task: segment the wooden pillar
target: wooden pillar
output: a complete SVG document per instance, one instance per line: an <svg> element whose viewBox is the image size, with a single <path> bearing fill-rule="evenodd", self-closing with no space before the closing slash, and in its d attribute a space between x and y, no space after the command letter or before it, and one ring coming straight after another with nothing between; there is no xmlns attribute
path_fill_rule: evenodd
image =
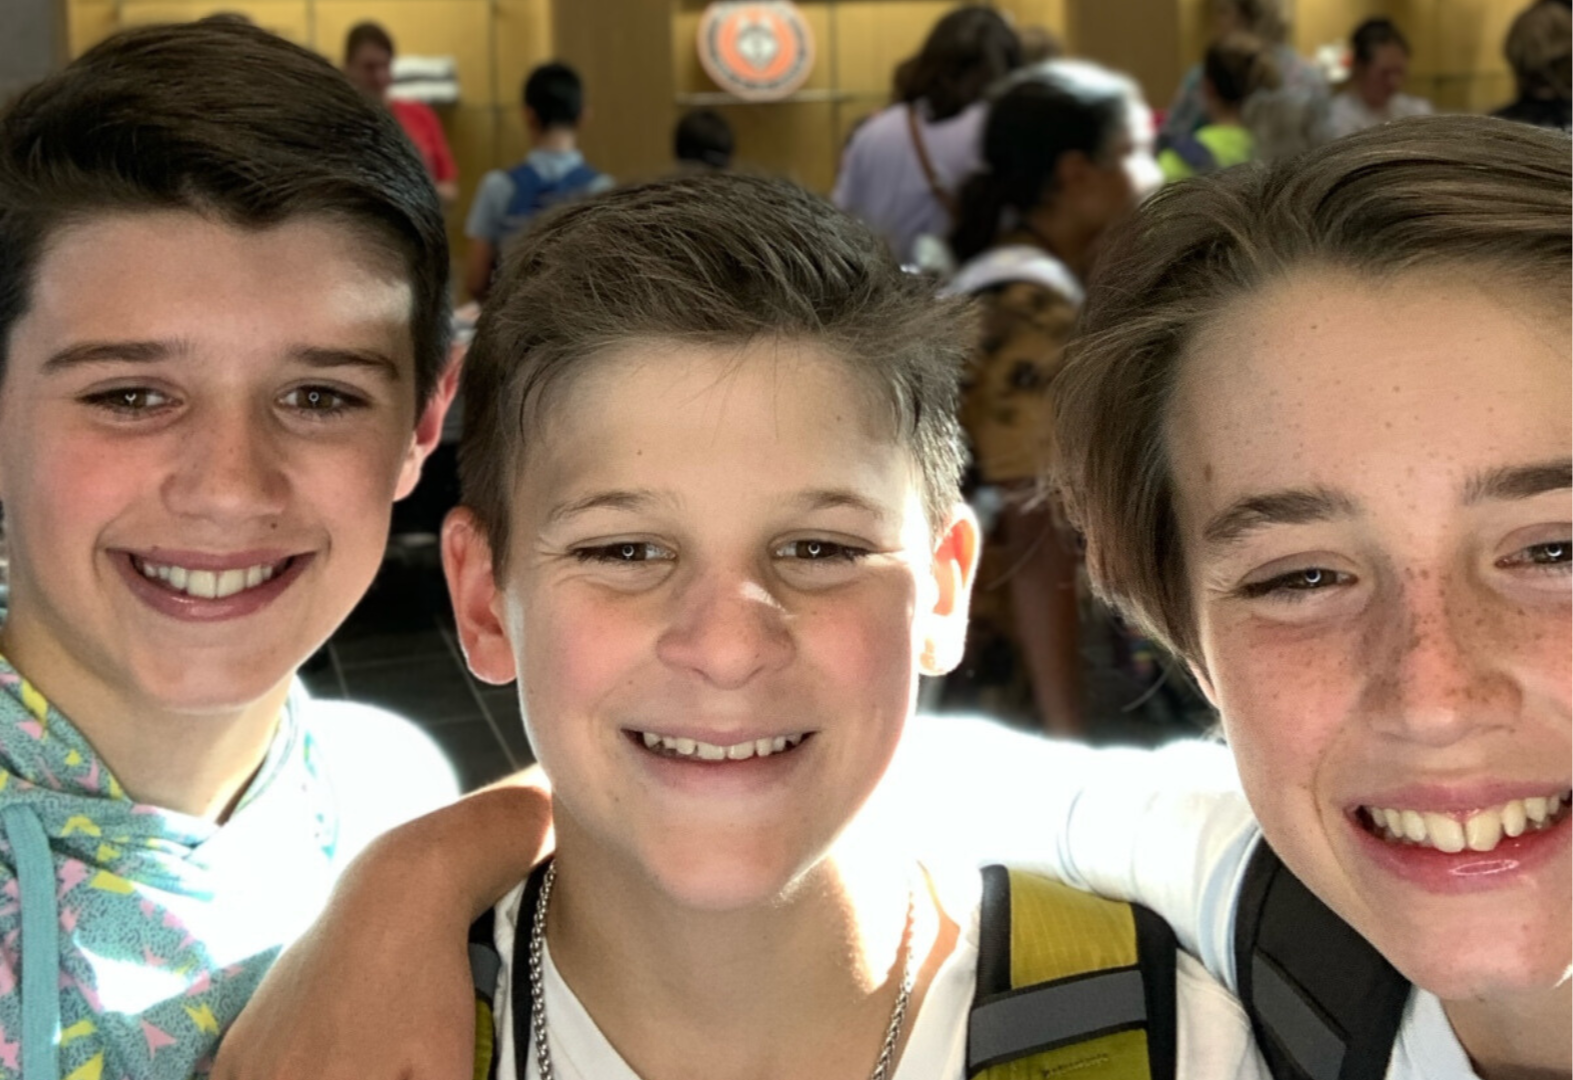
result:
<svg viewBox="0 0 1573 1080"><path fill-rule="evenodd" d="M671 168L671 138L675 113L672 32L672 3L655 0L553 0L552 22L556 57L574 66L584 80L590 115L579 140L589 162L623 181L652 176Z"/></svg>

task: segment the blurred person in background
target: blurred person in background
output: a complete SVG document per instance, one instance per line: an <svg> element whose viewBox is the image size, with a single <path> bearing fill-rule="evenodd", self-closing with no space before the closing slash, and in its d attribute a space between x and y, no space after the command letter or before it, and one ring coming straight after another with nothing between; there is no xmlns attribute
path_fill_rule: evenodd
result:
<svg viewBox="0 0 1573 1080"><path fill-rule="evenodd" d="M989 85L1022 64L1018 36L997 11L969 5L948 14L934 26L918 55L902 64L896 72L895 103L867 120L856 130L845 149L832 198L837 206L858 216L882 235L898 259L910 263L919 236L942 237L951 231L957 190L978 165L978 141L984 118L983 96Z"/></svg>
<svg viewBox="0 0 1573 1080"><path fill-rule="evenodd" d="M680 120L674 132L674 157L680 169L726 169L730 166L734 150L734 135L730 124L717 112L705 108L687 112Z"/></svg>
<svg viewBox="0 0 1573 1080"><path fill-rule="evenodd" d="M1515 77L1518 98L1492 114L1505 119L1566 131L1573 127L1573 15L1567 0L1539 0L1520 14L1511 26L1503 50Z"/></svg>
<svg viewBox="0 0 1573 1080"><path fill-rule="evenodd" d="M1103 234L1161 182L1152 154L1151 113L1132 79L1088 62L1058 59L1021 71L993 104L982 137L983 166L963 188L951 247L960 267L948 289L980 298L983 322L979 346L964 375L961 417L974 457L965 492L984 520L986 540L964 661L942 688L942 708L980 710L1067 736L1085 733L1077 541L1035 481L1049 466L1047 433L1053 383L1081 301L1084 281Z"/></svg>
<svg viewBox="0 0 1573 1080"><path fill-rule="evenodd" d="M431 108L423 103L389 98L389 90L393 82L392 65L396 53L392 37L378 23L366 21L354 25L346 36L343 70L352 83L369 97L386 105L394 115L419 153L444 205L451 205L458 198L458 171L439 118Z"/></svg>
<svg viewBox="0 0 1573 1080"><path fill-rule="evenodd" d="M1021 46L1022 66L1030 66L1047 61L1064 57L1066 52L1063 40L1052 30L1040 24L1023 25L1017 30Z"/></svg>
<svg viewBox="0 0 1573 1080"><path fill-rule="evenodd" d="M1289 25L1281 0L1216 0L1212 38L1219 41L1234 32L1248 32L1269 45L1281 84L1273 93L1272 112L1293 116L1292 124L1287 118L1278 118L1269 125L1281 131L1292 126L1305 132L1296 145L1283 147L1286 154L1321 140L1329 91L1324 76L1314 64L1297 54L1288 42ZM1197 63L1186 73L1159 130L1158 147L1168 148L1186 136L1193 134L1209 121L1203 89L1203 64ZM1276 146L1281 140L1269 140Z"/></svg>
<svg viewBox="0 0 1573 1080"><path fill-rule="evenodd" d="M1204 58L1203 90L1209 122L1190 135L1181 137L1160 153L1158 161L1166 180L1173 181L1242 164L1256 158L1256 139L1245 116L1252 99L1262 91L1274 89L1279 81L1269 49L1260 39L1243 32L1232 32L1210 46Z"/></svg>
<svg viewBox="0 0 1573 1080"><path fill-rule="evenodd" d="M1337 138L1401 117L1431 114L1433 108L1428 100L1401 93L1408 74L1411 52L1408 40L1388 18L1370 18L1361 23L1352 34L1350 43L1351 71L1347 83L1332 99L1329 112L1328 131L1330 137Z"/></svg>
<svg viewBox="0 0 1573 1080"><path fill-rule="evenodd" d="M464 228L469 242L466 255L465 286L473 299L484 303L506 244L529 224L531 219L555 205L612 188L614 180L587 163L577 144L579 129L587 115L583 82L573 67L556 61L538 66L528 75L522 89L522 105L533 148L523 161L506 170L491 170L481 181Z"/></svg>

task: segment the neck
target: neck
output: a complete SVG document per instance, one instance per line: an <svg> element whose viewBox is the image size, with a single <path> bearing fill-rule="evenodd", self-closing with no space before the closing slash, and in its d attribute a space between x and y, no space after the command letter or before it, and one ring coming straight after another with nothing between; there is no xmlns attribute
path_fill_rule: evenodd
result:
<svg viewBox="0 0 1573 1080"><path fill-rule="evenodd" d="M573 128L559 127L554 127L538 134L534 141L535 149L556 152L564 152L576 149L576 139L577 133Z"/></svg>
<svg viewBox="0 0 1573 1080"><path fill-rule="evenodd" d="M1000 239L1007 243L1022 243L1040 247L1066 264L1078 278L1086 278L1092 259L1094 235L1067 216L1056 213L1052 207L1039 206L1026 216L1022 228Z"/></svg>
<svg viewBox="0 0 1573 1080"><path fill-rule="evenodd" d="M637 1074L647 1080L712 1080L740 1076L769 1080L809 1075L834 1080L861 1080L869 1075L890 1022L910 948L922 963L906 1015L909 1030L925 987L955 939L942 932L939 913L916 871L849 875L827 858L766 903L724 913L689 908L660 889L643 871L589 844L566 815L559 814L558 881L548 921L548 942L557 967L609 1041ZM907 930L909 905L915 913L910 939Z"/></svg>
<svg viewBox="0 0 1573 1080"><path fill-rule="evenodd" d="M1573 1006L1573 983L1564 978L1560 985L1549 991L1518 995L1506 999L1452 1001L1444 1003L1446 1014L1482 1080L1564 1080L1573 1072L1573 1048L1569 1041L1569 1016Z"/></svg>
<svg viewBox="0 0 1573 1080"><path fill-rule="evenodd" d="M1240 107L1219 104L1211 107L1209 111L1209 123L1219 126L1243 126L1243 111Z"/></svg>
<svg viewBox="0 0 1573 1080"><path fill-rule="evenodd" d="M288 694L288 679L260 699L242 706L199 711L177 711L83 673L70 657L39 656L22 642L13 617L0 632L0 652L79 730L133 801L211 820L224 820L264 760Z"/></svg>

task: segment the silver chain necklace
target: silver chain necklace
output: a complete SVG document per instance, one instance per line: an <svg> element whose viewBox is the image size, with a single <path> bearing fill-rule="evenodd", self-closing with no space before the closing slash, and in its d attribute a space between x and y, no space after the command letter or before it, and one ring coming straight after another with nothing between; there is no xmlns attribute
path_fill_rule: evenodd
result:
<svg viewBox="0 0 1573 1080"><path fill-rule="evenodd" d="M540 1080L555 1080L547 1035L543 956L546 916L556 873L556 862L548 865L534 908L527 954L532 1038ZM904 1022L914 982L912 930L914 915L914 902L909 891L908 919L903 934L905 953L902 980L880 1052L870 1076L870 1080L887 1080L894 1062L895 1051Z"/></svg>

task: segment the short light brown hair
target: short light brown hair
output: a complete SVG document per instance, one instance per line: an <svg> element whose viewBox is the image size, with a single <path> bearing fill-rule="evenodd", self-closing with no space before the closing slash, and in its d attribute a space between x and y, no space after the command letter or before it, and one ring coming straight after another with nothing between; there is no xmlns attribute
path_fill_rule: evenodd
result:
<svg viewBox="0 0 1573 1080"><path fill-rule="evenodd" d="M1504 56L1514 74L1519 95L1565 101L1573 97L1573 17L1567 4L1551 0L1537 0L1516 17L1504 42Z"/></svg>
<svg viewBox="0 0 1573 1080"><path fill-rule="evenodd" d="M890 409L893 430L912 454L931 527L938 530L958 498L964 450L956 415L959 375L974 334L967 301L936 299L932 283L902 272L884 244L867 227L791 183L743 174L711 173L666 178L573 203L548 215L513 247L479 324L463 370L464 431L459 455L463 502L475 513L487 535L499 574L506 558L512 497L518 472L562 385L609 352L637 341L723 346L773 339L810 344L843 361Z"/></svg>
<svg viewBox="0 0 1573 1080"><path fill-rule="evenodd" d="M1567 305L1573 261L1570 141L1561 133L1480 117L1448 116L1401 121L1346 138L1302 157L1267 166L1245 167L1173 186L1149 201L1113 239L1088 291L1079 335L1056 382L1057 479L1072 517L1086 535L1088 569L1097 590L1183 658L1200 658L1166 437L1168 407L1191 343L1236 301L1300 268L1324 268L1383 280L1412 270L1462 268L1507 279Z"/></svg>

